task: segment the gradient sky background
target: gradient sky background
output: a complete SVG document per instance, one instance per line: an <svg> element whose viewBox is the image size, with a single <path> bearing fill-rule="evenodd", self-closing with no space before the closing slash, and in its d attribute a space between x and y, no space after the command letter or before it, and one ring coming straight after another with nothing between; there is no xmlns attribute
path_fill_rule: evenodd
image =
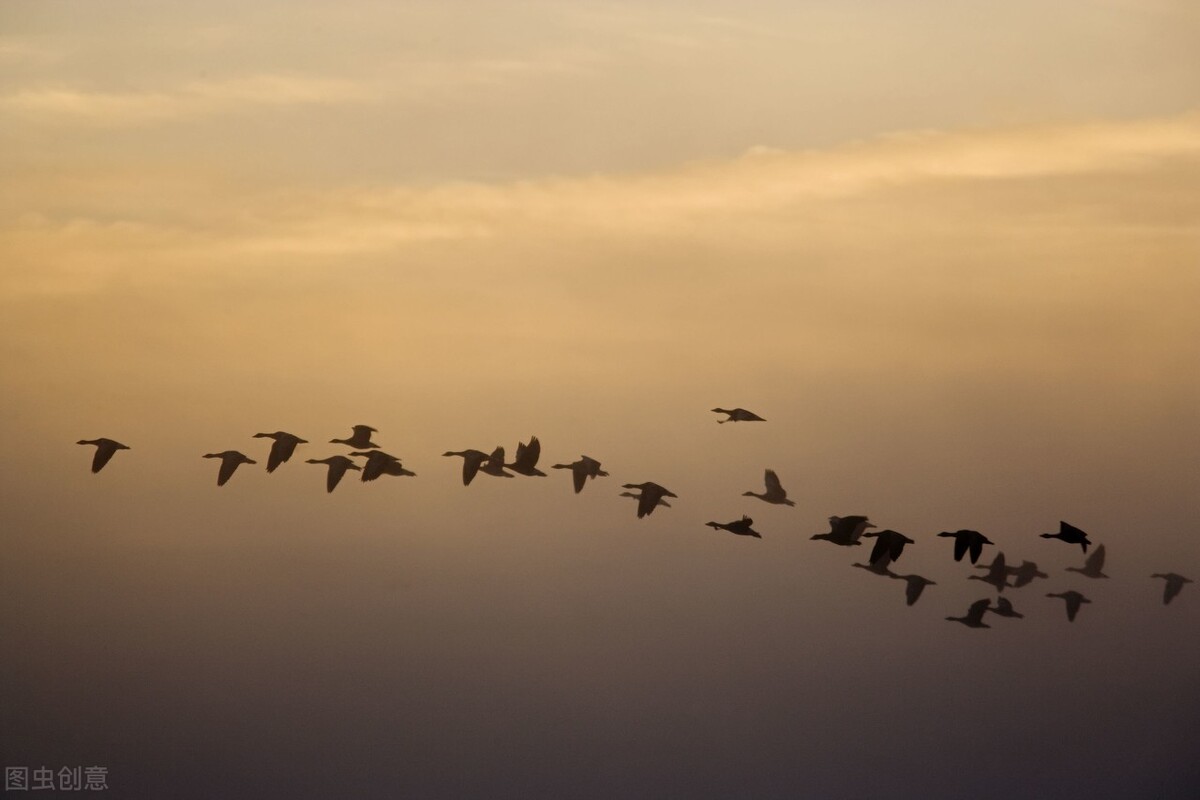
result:
<svg viewBox="0 0 1200 800"><path fill-rule="evenodd" d="M0 498L0 759L6 765L107 765L112 797L1196 797L1200 583L1163 608L1157 571L1200 577L1200 499L1200 10L1193 2L715 2L427 3L38 2L0 4L0 367L3 494ZM943 620L991 593L934 533L966 527L984 531L1012 561L1035 559L1052 578L1006 594L1027 617L975 631ZM895 567L938 581L909 609L901 585L849 567L867 554L809 540L830 515L864 514L917 540ZM543 440L543 466L591 454L612 473L574 496L566 474L462 485L449 449L513 447L533 433ZM324 471L302 461L331 454L356 422L419 475L324 491ZM1108 547L1107 582L1063 572L1082 563L1078 548L1036 537L1065 518ZM638 521L619 484L654 480L677 492L675 506ZM313 442L270 476L259 431L289 430ZM261 460L218 490L207 453L227 448ZM97 476L77 439L101 435L132 445ZM777 508L740 494L761 488L764 467L776 468L798 506ZM1073 625L1046 592L1071 588L1093 598ZM756 409L767 424L715 425L712 406ZM702 526L752 514L761 542Z"/></svg>

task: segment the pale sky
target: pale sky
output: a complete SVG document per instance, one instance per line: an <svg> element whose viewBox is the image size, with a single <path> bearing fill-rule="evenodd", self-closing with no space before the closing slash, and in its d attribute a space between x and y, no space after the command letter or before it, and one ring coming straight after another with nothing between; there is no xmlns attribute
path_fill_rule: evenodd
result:
<svg viewBox="0 0 1200 800"><path fill-rule="evenodd" d="M1200 369L1200 9L1188 2L1127 2L257 3L8 2L0 6L0 384L5 400L0 577L0 753L6 766L108 765L113 797L1195 797L1199 583L1164 608L1155 571L1199 577ZM944 621L991 591L934 534L962 528L982 530L1012 562L1033 559L1052 577L1006 594L1026 619L989 618L990 631ZM514 448L533 434L543 441L543 468L590 454L612 472L574 496L567 474L462 483L447 450ZM849 567L867 554L808 539L851 513L916 539L896 567L937 581L911 609L899 584ZM359 422L418 476L363 485L351 476L330 496L315 466ZM1108 549L1107 581L1078 577L1079 549L1038 537L1065 519ZM620 484L648 480L675 490L673 505L639 521ZM278 429L310 440L270 476L260 432ZM95 476L79 440L102 436L131 445ZM207 453L228 449L256 458L219 489ZM797 507L753 500L766 467L777 470ZM1067 588L1092 598L1073 624L1047 592ZM769 421L716 426L713 406L752 408ZM751 514L762 541L703 526Z"/></svg>

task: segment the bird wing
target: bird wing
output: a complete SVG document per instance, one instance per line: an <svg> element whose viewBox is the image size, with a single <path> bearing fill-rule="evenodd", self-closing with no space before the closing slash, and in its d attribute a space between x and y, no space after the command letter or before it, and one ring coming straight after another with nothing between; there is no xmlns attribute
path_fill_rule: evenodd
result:
<svg viewBox="0 0 1200 800"><path fill-rule="evenodd" d="M978 537L973 537L969 544L972 564L975 564L982 552L983 540Z"/></svg>
<svg viewBox="0 0 1200 800"><path fill-rule="evenodd" d="M637 516L641 518L652 513L658 502L660 496L644 489L638 496L638 507Z"/></svg>
<svg viewBox="0 0 1200 800"><path fill-rule="evenodd" d="M536 436L532 436L524 451L525 463L529 468L535 467L540 457L541 447L540 442Z"/></svg>
<svg viewBox="0 0 1200 800"><path fill-rule="evenodd" d="M118 449L106 440L102 440L97 445L97 449L94 455L91 469L93 473L99 472L108 462L113 456Z"/></svg>
<svg viewBox="0 0 1200 800"><path fill-rule="evenodd" d="M906 579L906 597L907 605L911 606L917 602L923 591L926 585L924 581L917 581Z"/></svg>
<svg viewBox="0 0 1200 800"><path fill-rule="evenodd" d="M268 472L273 472L279 465L288 460L295 448L295 442L289 443L281 437L273 440L273 442L268 460L267 469Z"/></svg>
<svg viewBox="0 0 1200 800"><path fill-rule="evenodd" d="M223 486L231 477L241 462L234 458L230 457L230 454L221 454L221 463L217 483L218 486Z"/></svg>
<svg viewBox="0 0 1200 800"><path fill-rule="evenodd" d="M1102 570L1105 560L1106 554L1105 545L1102 544L1086 559L1085 564L1086 571L1099 572Z"/></svg>
<svg viewBox="0 0 1200 800"><path fill-rule="evenodd" d="M954 555L955 561L961 561L963 557L966 553L970 544L963 535L955 536Z"/></svg>
<svg viewBox="0 0 1200 800"><path fill-rule="evenodd" d="M487 455L480 453L471 453L464 456L462 476L464 486L469 485L477 474Z"/></svg>
<svg viewBox="0 0 1200 800"><path fill-rule="evenodd" d="M786 494L775 471L767 469L764 475L764 481L768 494L778 494L782 495Z"/></svg>
<svg viewBox="0 0 1200 800"><path fill-rule="evenodd" d="M869 561L873 566L877 564L881 558L886 557L888 561L894 560L890 554L890 548L887 536L879 535L872 550Z"/></svg>
<svg viewBox="0 0 1200 800"><path fill-rule="evenodd" d="M968 619L974 622L981 622L984 614L990 606L990 599L985 598L972 603L966 615Z"/></svg>
<svg viewBox="0 0 1200 800"><path fill-rule="evenodd" d="M580 493L587 479L589 467L584 461L574 463L571 468L574 490L575 493Z"/></svg>

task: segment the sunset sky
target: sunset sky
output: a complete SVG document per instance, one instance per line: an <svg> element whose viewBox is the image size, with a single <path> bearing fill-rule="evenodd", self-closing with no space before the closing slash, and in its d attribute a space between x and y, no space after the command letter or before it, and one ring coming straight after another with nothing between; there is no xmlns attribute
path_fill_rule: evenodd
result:
<svg viewBox="0 0 1200 800"><path fill-rule="evenodd" d="M111 797L1195 798L1200 639L1200 6L1186 0L665 2L7 2L0 4L0 372L3 493L0 497L0 760L6 766L106 765ZM944 620L993 592L936 532L979 529L1013 562L1034 559L1051 578L1004 593L1025 616L976 631ZM850 567L868 554L808 538L853 513L916 539L894 568L937 581L909 608L901 584ZM332 455L357 422L418 476L324 489L324 471L303 461ZM479 479L464 489L453 450L515 445L539 436L548 478ZM1071 521L1108 549L1107 581L1063 571L1083 563L1079 548L1037 537ZM620 485L649 480L674 490L672 505L640 521ZM280 429L310 440L274 474L264 472L268 443L252 434ZM612 473L574 495L568 474L547 468L587 453ZM130 445L96 476L80 440L104 436ZM208 453L229 448L256 458L219 489ZM761 503L764 468L777 470L796 507ZM1069 589L1093 599L1073 624L1049 593ZM716 425L715 406L752 408L768 422ZM1197 579L1165 608L1157 571ZM750 514L761 541L705 528Z"/></svg>

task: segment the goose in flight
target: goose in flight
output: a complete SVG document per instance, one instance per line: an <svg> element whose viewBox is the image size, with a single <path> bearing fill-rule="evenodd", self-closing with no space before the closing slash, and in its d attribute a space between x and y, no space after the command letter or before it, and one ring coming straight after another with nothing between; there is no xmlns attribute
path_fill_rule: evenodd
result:
<svg viewBox="0 0 1200 800"><path fill-rule="evenodd" d="M725 530L740 536L748 536L756 538L762 538L760 533L754 531L752 527L753 521L750 517L743 515L742 519L727 523L720 523L711 521L704 524L716 530Z"/></svg>
<svg viewBox="0 0 1200 800"><path fill-rule="evenodd" d="M719 408L715 408L711 410L716 413L726 414L727 418L723 420L718 420L718 424L722 424L726 422L751 421L767 421L755 413L742 408L727 409Z"/></svg>
<svg viewBox="0 0 1200 800"><path fill-rule="evenodd" d="M376 448L380 446L371 441L371 434L377 432L377 429L366 425L354 425L352 428L352 434L349 438L343 439L332 439L329 443L337 443L346 445L357 450L362 450Z"/></svg>
<svg viewBox="0 0 1200 800"><path fill-rule="evenodd" d="M961 561L964 555L969 551L971 564L975 564L981 554L983 546L993 544L989 539L976 531L963 529L953 532L942 532L937 535L941 537L955 538L954 553L955 561Z"/></svg>
<svg viewBox="0 0 1200 800"><path fill-rule="evenodd" d="M1016 612L1012 604L1007 598L999 597L996 601L996 606L988 609L990 611L1000 616L1015 618L1023 618L1023 614Z"/></svg>
<svg viewBox="0 0 1200 800"><path fill-rule="evenodd" d="M1026 560L1018 567L1009 567L1008 571L1010 575L1014 576L1013 588L1020 588L1029 584L1036 578L1049 578L1047 574L1039 570L1035 562Z"/></svg>
<svg viewBox="0 0 1200 800"><path fill-rule="evenodd" d="M361 467L354 463L349 457L341 455L336 455L323 459L308 459L305 463L328 465L327 480L327 492L331 494L348 470L362 471Z"/></svg>
<svg viewBox="0 0 1200 800"><path fill-rule="evenodd" d="M1068 620L1073 622L1080 608L1082 603L1088 603L1092 602L1079 592L1072 590L1061 593L1048 593L1047 597L1063 598L1066 602L1066 608Z"/></svg>
<svg viewBox="0 0 1200 800"><path fill-rule="evenodd" d="M289 433L279 431L272 433L256 433L253 438L269 438L273 440L273 444L271 448L266 469L269 473L274 471L278 466L291 458L298 444L306 443L308 441Z"/></svg>
<svg viewBox="0 0 1200 800"><path fill-rule="evenodd" d="M222 452L205 454L203 458L217 458L221 460L217 482L217 486L223 486L231 477L240 464L254 464L258 463L239 451L228 450Z"/></svg>
<svg viewBox="0 0 1200 800"><path fill-rule="evenodd" d="M898 532L888 529L876 532L863 533L861 537L866 538L875 537L876 541L869 560L873 564L883 561L884 566L899 559L906 544L911 544L915 541Z"/></svg>
<svg viewBox="0 0 1200 800"><path fill-rule="evenodd" d="M538 469L536 465L540 457L541 447L540 442L536 436L532 436L528 444L518 443L514 463L503 465L517 474L529 476L547 476L544 472Z"/></svg>
<svg viewBox="0 0 1200 800"><path fill-rule="evenodd" d="M973 602L968 610L966 615L962 617L956 617L948 616L945 620L952 621L958 621L969 627L976 628L989 628L990 626L983 622L983 617L990 606L990 600L986 598Z"/></svg>
<svg viewBox="0 0 1200 800"><path fill-rule="evenodd" d="M492 476L499 477L514 477L511 473L505 471L505 451L503 447L499 446L487 457L480 467L479 471Z"/></svg>
<svg viewBox="0 0 1200 800"><path fill-rule="evenodd" d="M636 499L640 499L641 495L626 491L619 494L619 496L628 497ZM660 498L657 504L659 506L670 508L671 504L664 499Z"/></svg>
<svg viewBox="0 0 1200 800"><path fill-rule="evenodd" d="M463 464L462 477L464 486L469 485L479 471L484 462L488 460L489 455L481 451L473 449L469 449L462 451L448 451L442 454L446 457L456 456L464 458Z"/></svg>
<svg viewBox="0 0 1200 800"><path fill-rule="evenodd" d="M851 566L866 570L880 576L897 577L889 568L890 562L885 552L883 559L879 561L866 564L858 562L854 562Z"/></svg>
<svg viewBox="0 0 1200 800"><path fill-rule="evenodd" d="M983 581L992 585L996 588L998 592L1002 592L1005 587L1009 585L1007 581L1008 571L1006 566L1004 554L1000 551L994 558L988 569L987 576L971 575L967 579L975 579Z"/></svg>
<svg viewBox="0 0 1200 800"><path fill-rule="evenodd" d="M1106 554L1105 545L1101 544L1086 558L1083 568L1071 567L1064 568L1067 571L1074 571L1090 578L1108 578L1108 576L1102 572Z"/></svg>
<svg viewBox="0 0 1200 800"><path fill-rule="evenodd" d="M1065 542L1072 544L1079 544L1086 555L1088 547L1091 543L1086 533L1080 529L1069 524L1064 521L1060 521L1060 529L1058 533L1044 533L1040 534L1041 538L1058 538Z"/></svg>
<svg viewBox="0 0 1200 800"><path fill-rule="evenodd" d="M98 473L108 462L118 450L131 449L126 445L104 437L91 440L78 440L77 445L93 445L97 448L94 454L91 469L92 473Z"/></svg>
<svg viewBox="0 0 1200 800"><path fill-rule="evenodd" d="M396 476L415 476L414 472L404 469L399 458L377 449L364 452L351 452L350 455L365 457L366 461L361 473L361 481L366 482L375 480L383 475Z"/></svg>
<svg viewBox="0 0 1200 800"><path fill-rule="evenodd" d="M782 486L776 473L771 469L766 469L764 476L766 491L762 494L751 491L745 491L742 495L756 497L768 503L795 506L795 502L787 498L787 493Z"/></svg>
<svg viewBox="0 0 1200 800"><path fill-rule="evenodd" d="M841 546L854 546L861 545L860 539L867 527L877 527L868 521L866 516L853 515L844 517L830 516L829 521L831 528L830 532L811 536L810 539L821 540L826 540Z"/></svg>
<svg viewBox="0 0 1200 800"><path fill-rule="evenodd" d="M645 482L641 484L624 484L622 488L640 490L637 515L639 519L652 513L664 497L676 498L678 496L659 484L652 482Z"/></svg>
<svg viewBox="0 0 1200 800"><path fill-rule="evenodd" d="M1150 576L1153 578L1162 578L1166 580L1164 591L1163 600L1164 605L1169 604L1175 596L1179 594L1185 583L1189 583L1194 581L1181 575L1173 573L1157 573Z"/></svg>
<svg viewBox="0 0 1200 800"><path fill-rule="evenodd" d="M585 455L581 455L580 459L569 464L554 464L551 468L560 469L571 469L573 478L574 492L578 494L584 486L587 478L606 477L609 473L600 469L602 463Z"/></svg>
<svg viewBox="0 0 1200 800"><path fill-rule="evenodd" d="M906 597L907 605L911 606L915 604L923 592L926 586L933 585L937 583L918 575L898 575L891 572L890 577L906 581Z"/></svg>

